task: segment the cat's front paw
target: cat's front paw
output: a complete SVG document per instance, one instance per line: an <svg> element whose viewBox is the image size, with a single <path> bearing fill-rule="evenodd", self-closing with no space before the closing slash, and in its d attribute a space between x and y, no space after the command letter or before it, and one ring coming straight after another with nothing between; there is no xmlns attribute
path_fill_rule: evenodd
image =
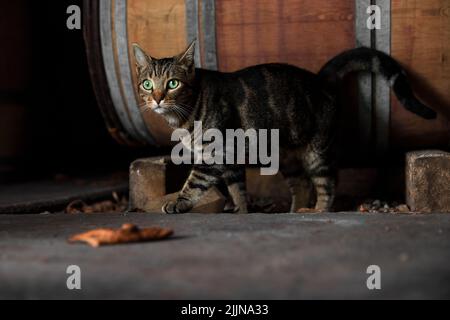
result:
<svg viewBox="0 0 450 320"><path fill-rule="evenodd" d="M167 214L180 214L188 212L193 208L193 205L191 201L186 199L180 199L180 198L176 200L167 202L164 206L163 205L162 211Z"/></svg>

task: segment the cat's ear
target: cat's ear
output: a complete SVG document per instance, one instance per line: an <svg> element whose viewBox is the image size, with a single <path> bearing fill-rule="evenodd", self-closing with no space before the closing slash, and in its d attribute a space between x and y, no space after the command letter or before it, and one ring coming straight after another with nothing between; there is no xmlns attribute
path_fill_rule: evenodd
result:
<svg viewBox="0 0 450 320"><path fill-rule="evenodd" d="M149 62L151 61L151 57L148 56L145 52L137 43L133 44L133 49L136 63L137 67L142 68L148 66Z"/></svg>
<svg viewBox="0 0 450 320"><path fill-rule="evenodd" d="M196 40L194 40L188 47L184 52L176 57L178 63L182 64L188 67L188 69L189 69L195 66L195 48Z"/></svg>

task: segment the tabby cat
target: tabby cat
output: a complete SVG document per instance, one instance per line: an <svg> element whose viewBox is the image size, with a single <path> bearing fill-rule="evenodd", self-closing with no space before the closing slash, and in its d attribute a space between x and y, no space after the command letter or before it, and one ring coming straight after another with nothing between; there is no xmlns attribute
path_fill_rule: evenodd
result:
<svg viewBox="0 0 450 320"><path fill-rule="evenodd" d="M359 48L347 51L334 58L317 74L286 64L267 64L255 66L231 73L196 69L194 61L195 41L183 53L172 58L156 59L145 53L138 45L134 45L134 53L137 67L139 92L146 110L151 110L163 116L172 128L185 128L192 133L195 121L202 121L204 130L214 128L224 131L228 129L279 129L280 143L280 170L288 182L292 196L292 212L310 207L311 198L301 191L309 186L313 186L315 203L312 209L319 212L330 210L335 196L336 178L335 143L338 105L337 98L337 84L349 72L366 71L380 74L386 79L405 108L426 119L436 118L436 113L417 100L412 91L403 68L391 57L381 52L367 48ZM245 182L245 167L236 165L195 165L176 201L167 202L162 209L168 214L189 212L211 186L227 183L228 210L241 213L247 213ZM295 158L296 165L286 165L282 159Z"/></svg>

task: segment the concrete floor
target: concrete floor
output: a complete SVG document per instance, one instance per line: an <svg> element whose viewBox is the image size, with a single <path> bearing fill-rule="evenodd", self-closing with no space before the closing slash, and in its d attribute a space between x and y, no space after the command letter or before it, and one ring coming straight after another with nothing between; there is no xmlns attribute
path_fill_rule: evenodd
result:
<svg viewBox="0 0 450 320"><path fill-rule="evenodd" d="M450 298L450 215L365 215L350 213L315 215L197 215L193 214L176 216L139 214L55 215L0 215L0 298L86 298L227 299L384 298ZM177 234L175 238L162 242L128 245L95 249L82 245L68 245L65 240L72 234L99 227L117 227L126 222L132 222L142 226L161 226L173 228ZM82 271L82 291L69 291L66 287L66 268L70 265L79 265ZM367 266L380 265L382 290L370 291L366 288Z"/></svg>
<svg viewBox="0 0 450 320"><path fill-rule="evenodd" d="M77 200L82 200L88 202L95 202L101 200L111 199L113 191L119 194L127 194L129 183L127 174L119 173L95 177L81 178L61 177L58 179L18 183L14 184L0 185L0 214L10 213L15 213L20 214L24 212L31 213L39 213L48 211L53 212L63 211L70 202Z"/></svg>

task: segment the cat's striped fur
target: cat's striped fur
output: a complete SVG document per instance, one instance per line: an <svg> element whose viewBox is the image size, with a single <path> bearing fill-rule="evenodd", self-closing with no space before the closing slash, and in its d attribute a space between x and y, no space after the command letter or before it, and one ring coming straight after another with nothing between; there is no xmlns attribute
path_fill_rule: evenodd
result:
<svg viewBox="0 0 450 320"><path fill-rule="evenodd" d="M314 209L318 211L330 210L333 203L336 185L335 140L336 120L338 107L337 102L336 82L349 72L368 71L379 73L387 79L402 103L409 110L425 118L432 118L437 115L415 98L407 81L405 73L398 63L389 56L375 50L364 48L347 51L330 61L318 75L294 66L283 64L269 64L254 66L232 73L194 69L194 43L182 54L173 58L153 59L135 44L134 49L137 64L140 93L146 108L163 115L173 128L185 128L192 132L194 121L202 121L204 130L212 128L219 129L223 132L227 129L280 129L280 169L289 184L292 194L292 211L310 207L311 201L302 190L311 186L315 192ZM195 165L176 201L166 204L163 209L168 213L182 213L190 210L211 186L225 182L228 187L228 211L247 212L245 188L245 168L241 166L213 165ZM167 84L172 78L180 81L180 86L174 90L169 90ZM145 90L141 84L148 79L155 83L152 91ZM289 165L282 160L289 160Z"/></svg>

